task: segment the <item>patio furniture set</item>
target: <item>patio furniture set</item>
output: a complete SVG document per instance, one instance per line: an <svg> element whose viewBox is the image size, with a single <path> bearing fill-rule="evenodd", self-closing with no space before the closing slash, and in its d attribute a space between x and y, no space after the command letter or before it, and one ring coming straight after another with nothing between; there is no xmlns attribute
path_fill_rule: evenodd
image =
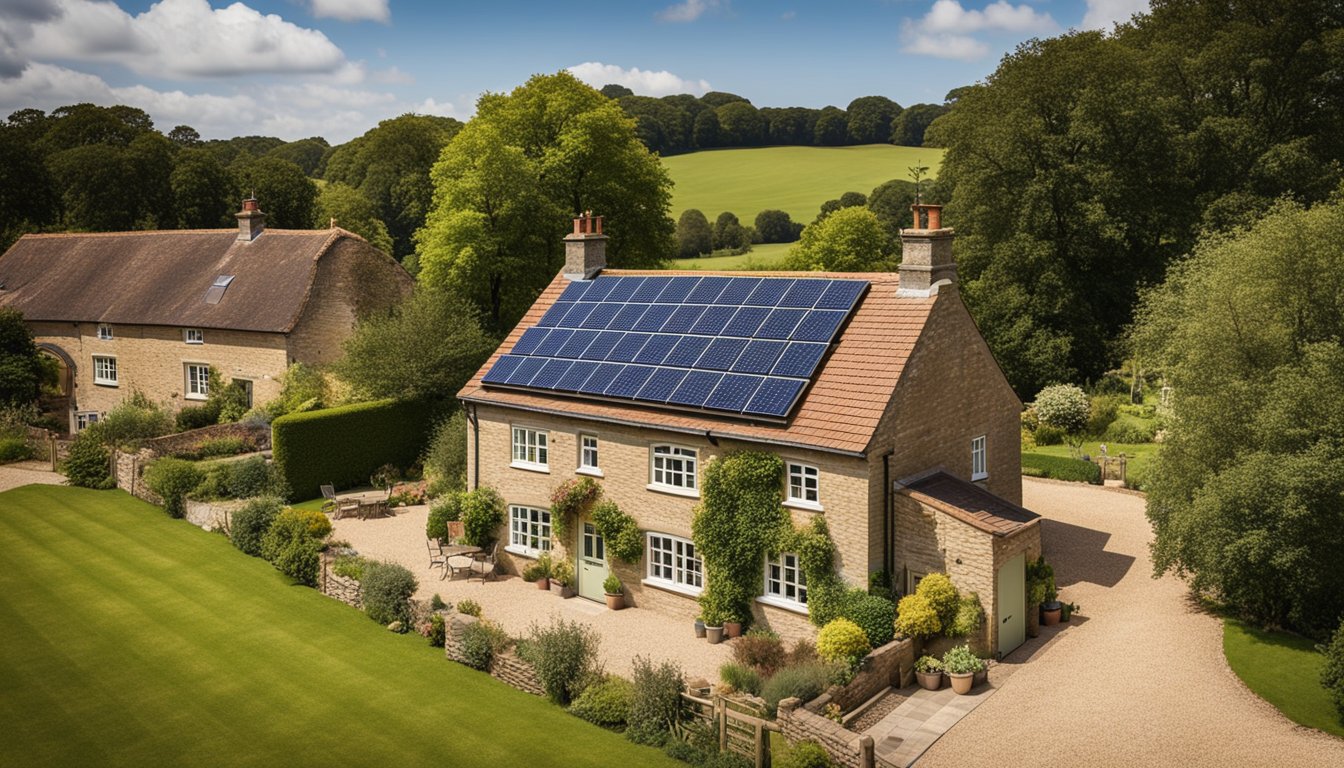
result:
<svg viewBox="0 0 1344 768"><path fill-rule="evenodd" d="M483 583L486 579L493 576L496 569L498 545L497 541L487 548L466 544L445 544L443 540L435 539L426 539L431 568L442 568L440 578L455 577L458 571L467 571L469 580L473 575L479 575ZM460 541L464 534L462 521L448 522L448 542Z"/></svg>
<svg viewBox="0 0 1344 768"><path fill-rule="evenodd" d="M387 496L381 499L366 500L359 496L338 497L332 484L325 484L319 487L325 500L321 509L324 514L330 514L334 521L348 517L357 517L361 520L393 516L388 500L391 492L389 487Z"/></svg>

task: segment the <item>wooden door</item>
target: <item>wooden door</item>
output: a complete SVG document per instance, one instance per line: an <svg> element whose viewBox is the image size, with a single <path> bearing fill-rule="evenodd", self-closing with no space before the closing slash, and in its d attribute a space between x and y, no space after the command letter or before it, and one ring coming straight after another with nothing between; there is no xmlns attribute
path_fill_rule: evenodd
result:
<svg viewBox="0 0 1344 768"><path fill-rule="evenodd" d="M592 522L583 522L577 567L578 579L578 593L581 597L600 602L605 602L603 583L609 573L605 555L605 548L603 538L597 532Z"/></svg>
<svg viewBox="0 0 1344 768"><path fill-rule="evenodd" d="M1009 653L1021 645L1026 640L1026 617L1025 554L1018 554L1000 568L997 575L997 606L998 638L997 649L1001 656Z"/></svg>

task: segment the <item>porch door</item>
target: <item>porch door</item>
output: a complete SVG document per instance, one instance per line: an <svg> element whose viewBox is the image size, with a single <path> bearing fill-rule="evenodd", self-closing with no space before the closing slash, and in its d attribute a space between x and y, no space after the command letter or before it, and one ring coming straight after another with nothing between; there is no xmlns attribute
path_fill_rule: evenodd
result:
<svg viewBox="0 0 1344 768"><path fill-rule="evenodd" d="M1025 554L1020 554L1007 561L999 570L997 576L997 606L998 638L997 649L1000 655L1006 655L1025 642L1026 632Z"/></svg>
<svg viewBox="0 0 1344 768"><path fill-rule="evenodd" d="M577 567L578 579L578 593L581 597L600 602L605 601L603 582L608 574L603 537L596 532L594 524L590 522L584 522L582 527L580 548Z"/></svg>

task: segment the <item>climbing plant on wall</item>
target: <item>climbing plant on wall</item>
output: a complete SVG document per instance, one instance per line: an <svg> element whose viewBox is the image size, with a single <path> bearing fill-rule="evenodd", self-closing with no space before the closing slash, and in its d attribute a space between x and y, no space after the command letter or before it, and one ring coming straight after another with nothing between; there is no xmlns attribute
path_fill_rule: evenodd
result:
<svg viewBox="0 0 1344 768"><path fill-rule="evenodd" d="M572 526L578 515L601 496L602 488L590 478L584 477L566 481L556 488L551 494L551 517L553 538L568 545L572 532Z"/></svg>
<svg viewBox="0 0 1344 768"><path fill-rule="evenodd" d="M610 500L601 500L603 493L601 486L589 477L568 480L556 488L552 494L551 516L553 538L567 545L571 540L572 526L580 514L587 511L592 520L597 533L603 537L608 552L617 560L628 563L637 563L643 554L643 539L635 519Z"/></svg>

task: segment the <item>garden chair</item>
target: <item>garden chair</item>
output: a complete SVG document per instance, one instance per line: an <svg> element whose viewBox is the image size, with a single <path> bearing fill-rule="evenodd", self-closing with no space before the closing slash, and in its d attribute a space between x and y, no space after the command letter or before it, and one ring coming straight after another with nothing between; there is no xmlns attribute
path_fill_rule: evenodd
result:
<svg viewBox="0 0 1344 768"><path fill-rule="evenodd" d="M465 536L463 521L449 521L447 524L447 539L449 544L456 544Z"/></svg>
<svg viewBox="0 0 1344 768"><path fill-rule="evenodd" d="M332 484L323 484L319 487L325 500L321 508L322 513L331 515L333 521L358 513L359 503L357 499L342 499L338 497Z"/></svg>
<svg viewBox="0 0 1344 768"><path fill-rule="evenodd" d="M498 542L494 542L487 551L475 555L470 566L471 572L480 571L482 583L484 583L487 577L493 578L497 564Z"/></svg>
<svg viewBox="0 0 1344 768"><path fill-rule="evenodd" d="M427 538L427 547L430 560L429 567L432 569L436 567L447 568L447 562L444 554L442 542L438 540Z"/></svg>

